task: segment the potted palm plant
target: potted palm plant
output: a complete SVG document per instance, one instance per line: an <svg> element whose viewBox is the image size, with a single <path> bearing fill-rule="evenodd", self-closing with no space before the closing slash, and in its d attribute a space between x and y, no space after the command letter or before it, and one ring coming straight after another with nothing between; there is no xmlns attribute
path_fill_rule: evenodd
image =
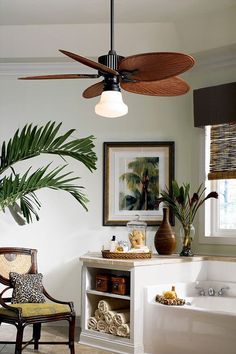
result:
<svg viewBox="0 0 236 354"><path fill-rule="evenodd" d="M89 201L82 191L83 187L76 184L75 182L79 177L72 176L72 173L65 170L68 163L52 168L50 163L33 171L30 166L24 173L16 173L16 163L28 159L34 158L43 154L60 155L65 163L67 156L84 164L92 173L96 168L96 155L93 150L94 146L93 142L94 138L92 135L84 138L71 138L76 129L71 129L63 134L59 134L60 125L50 121L46 125L38 127L31 124L25 125L21 131L17 130L12 138L7 142L3 142L1 147L0 166L0 210L5 211L7 207L16 221L21 225L32 222L34 218L39 221L38 211L42 205L35 193L38 189L49 188L56 190L62 190L68 193L72 196L87 210L86 203Z"/></svg>
<svg viewBox="0 0 236 354"><path fill-rule="evenodd" d="M172 190L161 191L160 195L162 196L158 199L158 203L163 202L166 207L171 208L176 218L180 221L182 228L183 235L182 238L183 246L181 251L180 256L192 256L193 254L191 246L195 231L193 224L196 215L201 205L203 205L207 199L212 198L218 198L218 193L214 191L209 193L205 197L205 192L206 188L201 184L196 192L191 195L190 192L190 183L184 183L180 187L176 181L172 181Z"/></svg>

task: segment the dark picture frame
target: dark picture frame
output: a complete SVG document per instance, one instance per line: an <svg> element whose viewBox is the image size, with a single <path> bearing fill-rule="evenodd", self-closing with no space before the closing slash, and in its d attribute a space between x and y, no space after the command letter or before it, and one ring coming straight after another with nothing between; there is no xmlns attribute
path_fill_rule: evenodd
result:
<svg viewBox="0 0 236 354"><path fill-rule="evenodd" d="M175 147L174 141L153 142L104 142L103 147L103 226L125 226L129 220L134 220L136 215L140 215L140 220L144 221L150 226L160 225L162 218L162 206L159 207L156 202L159 195L160 191L167 188L171 190L171 183L174 179ZM170 209L169 215L171 224L174 225L174 216Z"/></svg>

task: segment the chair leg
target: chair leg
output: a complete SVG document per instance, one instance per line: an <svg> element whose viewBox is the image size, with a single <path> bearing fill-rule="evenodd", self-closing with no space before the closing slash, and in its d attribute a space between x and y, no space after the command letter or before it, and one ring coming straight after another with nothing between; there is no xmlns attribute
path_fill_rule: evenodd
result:
<svg viewBox="0 0 236 354"><path fill-rule="evenodd" d="M37 324L33 324L33 333L34 345L34 349L37 350L38 350L39 346L39 342L41 335L41 323L35 323Z"/></svg>
<svg viewBox="0 0 236 354"><path fill-rule="evenodd" d="M16 343L15 348L15 354L21 354L22 352L22 347L23 335L24 327L20 324L18 324L17 327Z"/></svg>
<svg viewBox="0 0 236 354"><path fill-rule="evenodd" d="M70 354L75 354L74 342L75 330L75 316L72 316L70 320L69 321L69 342Z"/></svg>

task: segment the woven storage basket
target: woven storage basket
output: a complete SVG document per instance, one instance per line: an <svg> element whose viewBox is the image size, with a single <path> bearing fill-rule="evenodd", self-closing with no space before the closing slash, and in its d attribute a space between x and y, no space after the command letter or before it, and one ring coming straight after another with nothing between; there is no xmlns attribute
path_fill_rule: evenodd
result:
<svg viewBox="0 0 236 354"><path fill-rule="evenodd" d="M103 258L116 259L147 259L152 257L152 253L151 252L145 253L135 253L127 252L129 253L122 252L118 252L102 251L102 256Z"/></svg>

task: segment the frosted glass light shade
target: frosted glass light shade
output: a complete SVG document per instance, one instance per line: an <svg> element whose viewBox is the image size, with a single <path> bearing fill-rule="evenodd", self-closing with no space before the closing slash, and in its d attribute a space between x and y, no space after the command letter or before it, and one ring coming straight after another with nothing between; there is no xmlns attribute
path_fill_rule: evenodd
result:
<svg viewBox="0 0 236 354"><path fill-rule="evenodd" d="M127 114L128 112L128 107L123 101L122 97L121 92L117 91L105 91L103 92L102 93L101 98L99 102L95 107L95 113L101 116L106 117L113 118L122 116Z"/></svg>

